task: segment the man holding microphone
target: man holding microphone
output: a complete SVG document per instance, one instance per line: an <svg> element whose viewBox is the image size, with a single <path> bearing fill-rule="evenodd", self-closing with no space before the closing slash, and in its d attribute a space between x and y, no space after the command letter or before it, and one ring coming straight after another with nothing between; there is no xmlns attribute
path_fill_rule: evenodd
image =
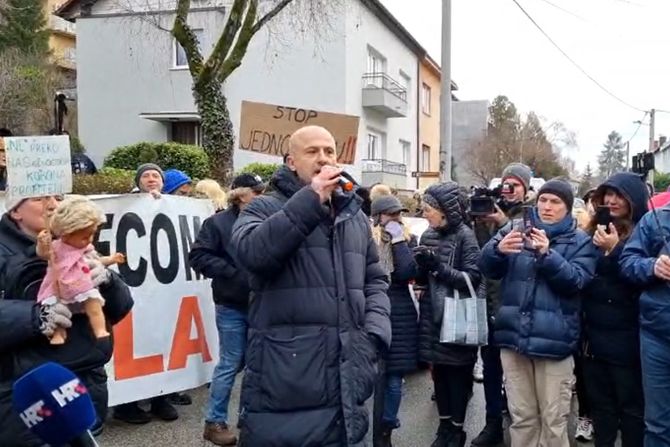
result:
<svg viewBox="0 0 670 447"><path fill-rule="evenodd" d="M249 314L247 365L240 405L240 446L290 445L334 447L361 445L368 429L369 419L364 404L372 394L376 373L377 352L390 344L391 335L386 276L379 264L368 220L360 208L362 200L353 192L340 187L342 170L336 167L337 159L334 137L323 127L308 126L298 130L291 136L285 165L278 170L271 181L272 193L255 199L242 211L233 231L233 249L239 264L249 272L252 292Z"/></svg>

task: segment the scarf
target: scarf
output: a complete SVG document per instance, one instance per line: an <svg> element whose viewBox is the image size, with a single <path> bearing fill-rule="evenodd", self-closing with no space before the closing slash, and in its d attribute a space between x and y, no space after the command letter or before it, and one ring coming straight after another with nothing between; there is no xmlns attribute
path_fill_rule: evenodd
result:
<svg viewBox="0 0 670 447"><path fill-rule="evenodd" d="M551 224L542 222L539 216L537 208L534 208L533 211L534 215L535 225L538 229L544 230L548 239L551 241L556 237L568 232L573 228L574 224L574 220L573 216L569 212L561 221Z"/></svg>

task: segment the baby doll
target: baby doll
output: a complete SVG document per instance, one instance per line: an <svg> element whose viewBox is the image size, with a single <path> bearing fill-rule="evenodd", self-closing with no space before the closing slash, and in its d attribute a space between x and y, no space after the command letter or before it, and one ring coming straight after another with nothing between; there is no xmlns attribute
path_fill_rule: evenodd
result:
<svg viewBox="0 0 670 447"><path fill-rule="evenodd" d="M104 216L100 208L87 198L82 196L70 196L60 203L51 218L50 229L39 233L37 243L37 254L48 261L47 272L39 290L37 300L41 305L50 305L60 302L65 304L81 306L88 318L96 338L101 338L109 336L103 311L104 300L93 282L88 260L97 259L105 266L125 262L125 256L119 252L107 257L99 257L92 245L93 238L100 224L104 222ZM58 328L51 339L51 344L64 344L66 337L65 328ZM51 241L52 234L57 240Z"/></svg>

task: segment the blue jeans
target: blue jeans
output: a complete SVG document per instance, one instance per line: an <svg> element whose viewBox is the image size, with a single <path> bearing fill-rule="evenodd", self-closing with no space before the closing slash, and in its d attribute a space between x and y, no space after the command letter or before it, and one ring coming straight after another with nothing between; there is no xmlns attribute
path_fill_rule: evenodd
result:
<svg viewBox="0 0 670 447"><path fill-rule="evenodd" d="M398 414L401 402L402 394L402 386L403 376L390 374L386 376L386 385L384 395L384 402L382 418L382 423L390 427L397 428L400 426L400 422L398 418Z"/></svg>
<svg viewBox="0 0 670 447"><path fill-rule="evenodd" d="M660 337L642 328L640 332L640 340L643 384L645 404L645 447L666 447L670 445L670 403L670 346L667 337Z"/></svg>
<svg viewBox="0 0 670 447"><path fill-rule="evenodd" d="M219 338L219 361L215 368L210 386L210 396L205 420L207 422L228 423L228 409L231 392L236 376L242 365L246 348L248 323L246 313L221 305L216 305L216 322Z"/></svg>

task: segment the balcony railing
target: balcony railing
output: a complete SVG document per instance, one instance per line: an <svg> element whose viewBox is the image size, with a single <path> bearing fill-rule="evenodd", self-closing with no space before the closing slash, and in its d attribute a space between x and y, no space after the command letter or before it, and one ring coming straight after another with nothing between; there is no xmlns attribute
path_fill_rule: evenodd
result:
<svg viewBox="0 0 670 447"><path fill-rule="evenodd" d="M405 164L383 159L363 159L362 162L362 172L378 172L406 176L407 168Z"/></svg>
<svg viewBox="0 0 670 447"><path fill-rule="evenodd" d="M407 90L396 81L386 74L384 73L368 73L363 75L363 89L382 89L387 91L405 102L407 101Z"/></svg>

